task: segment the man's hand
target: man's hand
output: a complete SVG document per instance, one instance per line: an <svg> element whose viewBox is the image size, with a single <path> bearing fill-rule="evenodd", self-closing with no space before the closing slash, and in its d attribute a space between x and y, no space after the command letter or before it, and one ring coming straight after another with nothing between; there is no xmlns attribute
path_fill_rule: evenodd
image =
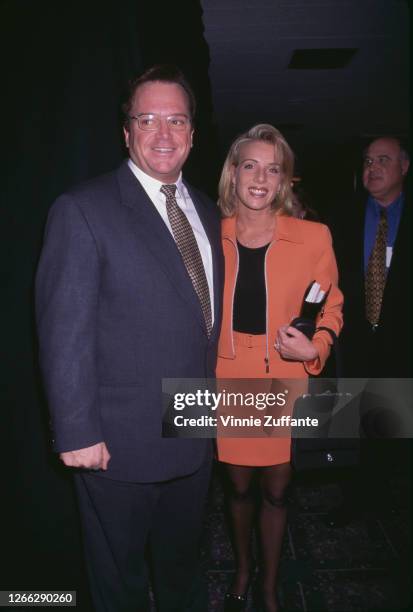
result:
<svg viewBox="0 0 413 612"><path fill-rule="evenodd" d="M275 347L283 358L298 361L310 361L318 357L318 351L311 341L301 332L295 328L287 325L285 325L278 330L275 345Z"/></svg>
<svg viewBox="0 0 413 612"><path fill-rule="evenodd" d="M64 452L60 453L60 458L66 466L77 468L83 468L95 470L107 470L107 466L110 459L110 455L104 442L100 442L92 446L76 450Z"/></svg>

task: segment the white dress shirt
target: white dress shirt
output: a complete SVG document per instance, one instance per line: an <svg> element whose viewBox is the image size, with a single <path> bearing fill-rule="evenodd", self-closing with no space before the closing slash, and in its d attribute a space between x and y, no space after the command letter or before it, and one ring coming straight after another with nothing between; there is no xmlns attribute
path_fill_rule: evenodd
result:
<svg viewBox="0 0 413 612"><path fill-rule="evenodd" d="M202 259L208 285L211 304L212 324L214 323L214 313L213 272L211 247L203 226L187 189L182 180L182 174L181 172L175 184L177 188L175 197L178 205L184 213L188 220L192 228ZM173 237L172 229L168 217L166 207L166 196L160 190L164 183L161 182L145 173L129 158L128 163L131 170L140 183L163 220Z"/></svg>

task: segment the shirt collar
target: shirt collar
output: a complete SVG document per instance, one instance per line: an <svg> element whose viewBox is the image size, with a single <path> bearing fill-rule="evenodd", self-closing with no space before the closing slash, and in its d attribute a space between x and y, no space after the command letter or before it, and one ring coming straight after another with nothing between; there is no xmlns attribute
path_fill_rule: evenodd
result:
<svg viewBox="0 0 413 612"><path fill-rule="evenodd" d="M284 240L295 243L303 243L304 241L301 229L303 226L302 224L307 222L289 215L276 214L276 225L273 240ZM236 216L224 218L222 221L222 237L229 239L235 243L236 241Z"/></svg>
<svg viewBox="0 0 413 612"><path fill-rule="evenodd" d="M132 172L142 185L145 190L151 199L153 199L159 195L161 187L164 183L150 176L142 170L129 158L128 164ZM178 199L182 198L185 203L185 195L184 186L182 178L182 172L181 172L176 182L172 183L177 186L176 198Z"/></svg>
<svg viewBox="0 0 413 612"><path fill-rule="evenodd" d="M383 207L373 196L369 195L368 200L368 205L375 213L378 217L380 215L380 211L382 208L386 208L387 213L388 217L390 215L397 214L397 212L403 205L404 199L404 195L402 191L395 200L385 207Z"/></svg>

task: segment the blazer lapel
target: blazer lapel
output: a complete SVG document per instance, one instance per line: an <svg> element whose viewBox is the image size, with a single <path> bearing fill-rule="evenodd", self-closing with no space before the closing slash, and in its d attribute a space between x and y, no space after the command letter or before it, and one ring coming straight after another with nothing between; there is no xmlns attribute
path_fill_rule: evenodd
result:
<svg viewBox="0 0 413 612"><path fill-rule="evenodd" d="M134 210L134 228L140 242L144 243L146 247L158 261L159 265L163 268L167 279L190 307L202 327L206 330L205 323L200 303L187 272L176 244L172 236L161 217L147 195L145 191L125 162L118 170L118 180L120 189L121 203Z"/></svg>

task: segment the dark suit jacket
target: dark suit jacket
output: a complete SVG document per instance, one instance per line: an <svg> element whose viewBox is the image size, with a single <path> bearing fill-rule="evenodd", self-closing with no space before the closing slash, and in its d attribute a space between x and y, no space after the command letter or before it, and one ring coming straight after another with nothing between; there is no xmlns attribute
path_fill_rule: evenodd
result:
<svg viewBox="0 0 413 612"><path fill-rule="evenodd" d="M375 332L365 318L364 263L364 220L367 195L340 206L330 224L332 230L339 271L339 283L344 295L344 325L340 338L343 360L344 375L348 377L412 377L411 331L412 307L411 285L412 283L411 230L410 200L406 198L386 283L379 325Z"/></svg>
<svg viewBox="0 0 413 612"><path fill-rule="evenodd" d="M214 376L217 340L220 326L223 273L218 210L208 197L187 185L211 245L213 258L215 325L208 340L201 307L174 240L154 206L125 162L118 170L83 184L57 199L50 211L36 281L36 306L40 347L40 359L50 408L55 450L59 452L83 448L104 440L112 456L107 472L101 472L102 476L126 481L149 482L161 481L195 472L212 449L210 441L197 439L162 439L161 434L161 378L166 377L200 378Z"/></svg>

